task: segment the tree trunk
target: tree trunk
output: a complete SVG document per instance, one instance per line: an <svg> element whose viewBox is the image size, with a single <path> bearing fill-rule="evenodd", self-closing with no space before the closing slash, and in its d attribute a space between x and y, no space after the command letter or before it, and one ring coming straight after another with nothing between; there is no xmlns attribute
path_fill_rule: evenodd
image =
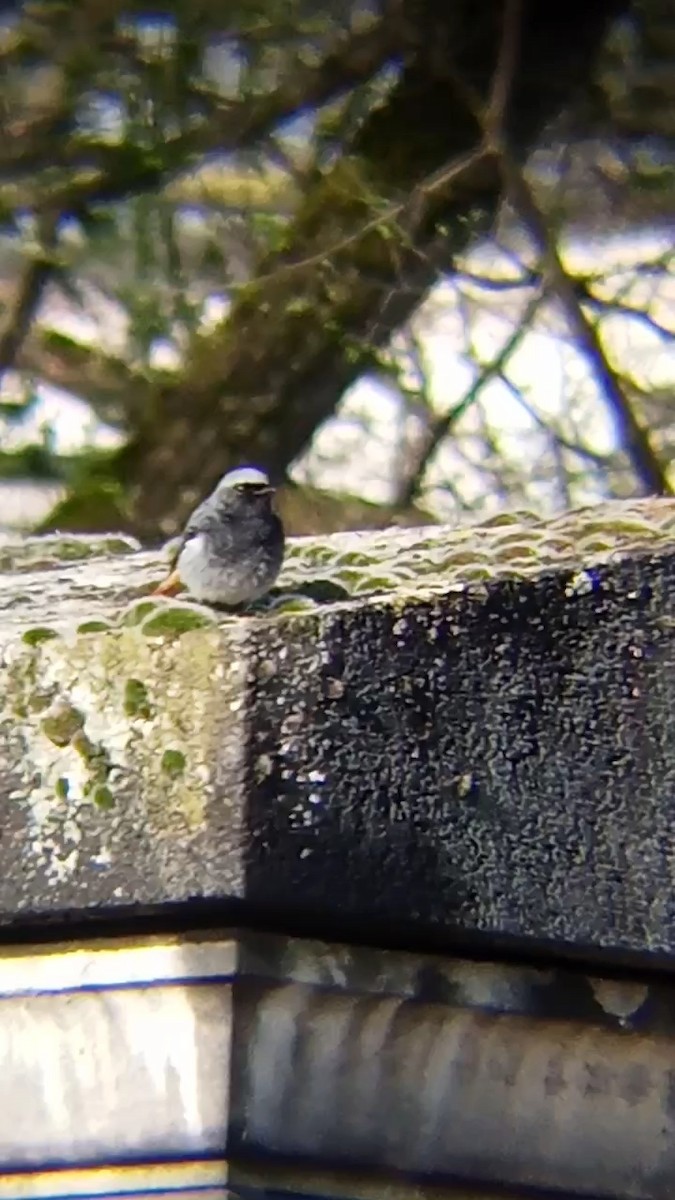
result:
<svg viewBox="0 0 675 1200"><path fill-rule="evenodd" d="M337 405L345 390L370 366L374 354L413 313L445 267L492 218L500 201L500 182L493 163L483 158L450 184L423 192L413 206L404 203L426 177L467 154L479 144L480 131L453 80L462 79L487 98L502 37L503 0L484 0L481 5L460 0L445 8L419 3L409 5L413 50L387 102L371 114L340 161L319 180L302 204L288 233L285 249L261 264L256 278L236 296L228 320L196 349L180 382L157 393L142 426L122 455L122 471L130 493L134 526L142 537L170 532L227 468L241 461L257 462L280 478ZM625 0L561 3L527 0L522 7L519 54L505 122L512 149L522 160L560 110L573 104L579 88L587 82L608 21L626 8Z"/></svg>

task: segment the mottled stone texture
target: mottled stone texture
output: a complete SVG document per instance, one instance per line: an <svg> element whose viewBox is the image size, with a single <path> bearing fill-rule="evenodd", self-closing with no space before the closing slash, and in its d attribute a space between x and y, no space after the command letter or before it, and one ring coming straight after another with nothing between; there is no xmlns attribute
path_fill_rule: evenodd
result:
<svg viewBox="0 0 675 1200"><path fill-rule="evenodd" d="M582 948L587 944L636 950L675 950L675 904L671 884L675 859L675 742L673 656L675 557L620 562L589 573L584 587L567 574L489 585L481 595L460 594L405 607L374 605L324 616L316 630L275 649L258 633L256 716L251 732L252 759L269 761L269 773L248 792L246 889L249 897L367 919L376 915L395 922L548 939Z"/></svg>
<svg viewBox="0 0 675 1200"><path fill-rule="evenodd" d="M91 632L22 641L15 602L2 642L0 909L5 924L36 915L202 900L236 902L236 916L370 935L412 938L495 935L547 942L579 952L595 946L621 953L675 951L675 905L671 883L675 858L675 747L673 659L675 552L661 545L611 556L511 579L505 571L483 581L399 587L307 611L238 619L181 630L131 623ZM88 613L85 584L97 565L67 566L45 586L52 599L60 586L81 627ZM126 599L136 555L106 570ZM21 585L35 588L36 570Z"/></svg>

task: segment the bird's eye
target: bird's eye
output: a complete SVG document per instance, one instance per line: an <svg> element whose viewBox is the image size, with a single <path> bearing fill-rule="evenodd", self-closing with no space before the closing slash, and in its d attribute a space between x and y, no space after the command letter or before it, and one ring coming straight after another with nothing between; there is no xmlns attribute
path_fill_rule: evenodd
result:
<svg viewBox="0 0 675 1200"><path fill-rule="evenodd" d="M265 495L271 490L267 485L252 481L248 481L233 485L234 489L240 494L244 494L252 496Z"/></svg>

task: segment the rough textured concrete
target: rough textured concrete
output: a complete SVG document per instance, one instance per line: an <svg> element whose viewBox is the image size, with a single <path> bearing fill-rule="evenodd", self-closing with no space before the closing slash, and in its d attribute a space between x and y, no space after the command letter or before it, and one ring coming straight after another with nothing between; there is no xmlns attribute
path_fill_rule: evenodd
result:
<svg viewBox="0 0 675 1200"><path fill-rule="evenodd" d="M71 540L0 546L6 573L0 585L2 668L0 910L5 923L41 914L203 898L236 899L263 914L358 924L365 934L377 920L423 933L488 933L542 940L582 951L593 945L621 952L675 952L675 909L671 885L675 845L674 653L675 504L664 500L602 507L542 525L526 515L466 531L428 530L316 540L293 545L277 605L252 617L219 619L189 603L148 606L140 598L162 571L157 559L116 540L98 545Z"/></svg>
<svg viewBox="0 0 675 1200"><path fill-rule="evenodd" d="M368 1200L439 1196L510 1200L547 1196L612 1197L616 1200L672 1200L675 1169L675 1001L673 979L639 976L628 982L579 971L481 963L223 931L205 935L70 944L5 954L0 958L0 1092L7 1099L0 1128L0 1198L145 1195L231 1197L283 1195Z"/></svg>

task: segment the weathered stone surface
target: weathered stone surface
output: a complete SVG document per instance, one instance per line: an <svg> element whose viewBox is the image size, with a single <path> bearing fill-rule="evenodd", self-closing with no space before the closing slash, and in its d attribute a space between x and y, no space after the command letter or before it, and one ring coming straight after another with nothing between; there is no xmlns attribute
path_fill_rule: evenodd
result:
<svg viewBox="0 0 675 1200"><path fill-rule="evenodd" d="M531 939L585 952L590 946L620 952L675 952L675 903L670 896L675 844L675 752L673 658L675 554L675 503L648 501L606 506L543 524L526 515L479 529L406 531L301 542L292 548L280 599L254 617L218 619L198 606L142 601L162 570L158 558L119 544L75 564L59 559L59 542L0 549L13 570L0 579L2 673L0 912L5 923L40 915L202 899L237 901L239 914L370 930L388 925L393 936L484 934Z"/></svg>
<svg viewBox="0 0 675 1200"><path fill-rule="evenodd" d="M407 1199L431 1194L490 1200L521 1200L534 1196L610 1196L618 1200L671 1200L675 1170L674 1110L675 1032L673 980L639 975L629 981L567 970L464 961L219 930L201 934L26 948L0 958L0 1088L5 1101L0 1129L0 1198L153 1195L251 1200L259 1196L321 1196L335 1200Z"/></svg>

